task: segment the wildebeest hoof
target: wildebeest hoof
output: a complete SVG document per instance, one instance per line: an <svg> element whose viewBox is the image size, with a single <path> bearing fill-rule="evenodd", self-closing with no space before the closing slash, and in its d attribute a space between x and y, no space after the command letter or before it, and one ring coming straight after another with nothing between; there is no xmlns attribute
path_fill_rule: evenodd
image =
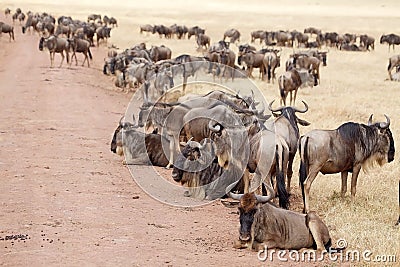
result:
<svg viewBox="0 0 400 267"><path fill-rule="evenodd" d="M191 195L189 191L187 191L189 190L185 191L183 195L185 196L183 197L190 197Z"/></svg>
<svg viewBox="0 0 400 267"><path fill-rule="evenodd" d="M248 243L246 242L244 242L240 240L235 240L233 246L233 248L237 249L241 249L246 248L248 247Z"/></svg>

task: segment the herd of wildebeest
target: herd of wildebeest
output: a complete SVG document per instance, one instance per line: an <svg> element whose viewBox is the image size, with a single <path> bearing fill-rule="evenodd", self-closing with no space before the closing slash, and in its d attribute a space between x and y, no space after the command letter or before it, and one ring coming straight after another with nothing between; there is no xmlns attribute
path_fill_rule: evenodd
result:
<svg viewBox="0 0 400 267"><path fill-rule="evenodd" d="M376 164L382 165L394 160L395 149L389 118L382 122L374 122L371 114L367 124L346 122L334 130L313 130L300 137L299 125L306 126L310 124L297 115L308 111L308 104L302 100L303 108L295 107L296 93L300 86L318 86L320 82L320 66L327 66L327 55L330 48L351 51L370 51L375 49L375 38L365 34L340 34L307 27L304 31L266 31L260 30L251 32L251 43L257 40L268 48L258 50L251 44L239 44L241 33L236 29L228 29L218 42L211 43L210 38L202 27L152 25L148 24L139 27L140 34L158 34L160 38L195 39L200 55L183 54L173 58L171 49L163 45L147 47L144 42L119 52L115 46L109 47L108 54L104 61L103 71L104 75L115 75L114 81L116 86L141 92L141 101L136 123L134 114L129 115L134 121L129 123L126 117L121 118L111 140L111 151L124 157L125 164L140 164L171 168L173 180L188 188L183 196L209 200L230 197L239 201L240 226L238 239L233 247L260 249L264 247L287 249L313 248L320 251L329 248L331 244L328 228L315 212L310 210L309 199L311 184L319 172L324 174L341 173L341 194L343 198L347 190L347 175L351 173L351 198L355 198L357 179L360 170ZM61 66L65 56L70 66L74 57L77 65L77 53L84 53L83 67L86 61L89 68L92 57L91 46L106 45L112 29L117 24L116 19L94 14L88 16L87 21L75 20L68 16L61 16L56 19L48 13L24 13L18 8L12 16L13 26L0 21L0 32L9 33L10 41L14 39L14 25L19 23L23 33L36 31L40 36L39 50L49 50L52 68L56 52L61 54ZM275 70L280 67L282 47L296 47L299 51L292 54L285 62L285 70L277 79L280 101L280 105L274 107L274 101L267 104L270 115L265 113L266 107L255 95L253 91L244 93L227 90L209 90L203 94L188 93L189 79L196 80L200 74L220 82L224 80L234 83L236 79L253 78L253 69L258 67L260 80L275 83ZM288 210L289 206L293 163L297 150L300 156L299 178L304 204L303 214ZM400 80L400 55L389 58L388 72L390 80ZM393 47L400 44L400 35L390 34L381 36L380 43ZM11 16L11 9L6 9L5 16ZM238 48L237 57L232 44ZM290 93L289 107L286 100ZM174 88L178 83L181 89Z"/></svg>

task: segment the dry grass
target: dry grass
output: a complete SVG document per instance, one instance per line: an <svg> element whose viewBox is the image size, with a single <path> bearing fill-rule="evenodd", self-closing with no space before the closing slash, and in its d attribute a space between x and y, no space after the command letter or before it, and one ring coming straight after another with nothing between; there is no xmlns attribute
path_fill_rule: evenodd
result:
<svg viewBox="0 0 400 267"><path fill-rule="evenodd" d="M328 66L321 69L321 85L313 89L306 88L299 91L298 100L305 99L310 107L310 111L300 116L311 122L311 126L301 128L302 133L315 129L334 129L344 122L351 121L366 123L370 114L374 114L375 120L384 120L383 114L387 114L391 119L391 126L396 146L400 145L400 83L386 81L387 75L386 69L388 58L393 52L388 53L387 46L379 45L379 38L382 33L397 32L400 19L397 13L400 8L399 1L336 1L323 4L317 1L281 1L277 4L261 1L250 1L233 4L229 1L207 1L200 6L199 2L179 0L172 5L166 2L154 0L122 6L108 5L108 1L102 1L95 7L91 7L88 1L74 1L67 6L51 5L44 5L44 1L33 3L26 1L3 2L0 6L1 10L8 6L14 9L19 6L25 10L48 11L57 16L62 14L84 19L90 13L108 14L117 18L120 26L112 31L111 42L124 49L140 42L146 42L148 46L164 44L173 50L173 57L183 53L197 54L194 40L159 39L157 35L151 36L139 35L139 25L148 23L169 25L174 23L205 27L213 42L218 41L226 29L236 26L242 33L241 43L249 41L250 31L258 29L274 30L279 29L294 29L301 30L308 26L316 26L326 31L365 33L374 36L377 41L375 51L362 53L337 51L331 48L328 57ZM374 168L368 173L361 172L359 176L356 199L352 204L348 198L343 200L339 197L340 185L340 174L330 175L319 175L312 186L310 207L318 213L330 227L332 236L336 239L343 238L347 240L350 249L371 250L375 254L396 254L399 250L399 229L393 226L398 214L398 181L400 174L399 156L395 156L395 161L380 168ZM255 79L255 83L263 92L268 102L279 97L277 84L268 84ZM284 63L293 49L283 49L281 66L277 71L277 75L283 72ZM295 199L300 200L300 191L295 184L294 194ZM294 166L300 166L297 158Z"/></svg>

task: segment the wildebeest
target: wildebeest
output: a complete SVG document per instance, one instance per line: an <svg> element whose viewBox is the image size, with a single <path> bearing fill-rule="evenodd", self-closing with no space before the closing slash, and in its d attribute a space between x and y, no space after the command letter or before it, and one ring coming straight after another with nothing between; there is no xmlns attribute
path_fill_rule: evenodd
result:
<svg viewBox="0 0 400 267"><path fill-rule="evenodd" d="M395 45L399 45L400 43L400 36L392 33L387 35L382 35L380 39L380 44L382 44L387 43L389 47L388 48L390 52L390 47L392 44L393 50L394 52L395 48Z"/></svg>
<svg viewBox="0 0 400 267"><path fill-rule="evenodd" d="M109 20L109 24L113 26L114 27L118 27L118 25L117 20L113 17L112 16Z"/></svg>
<svg viewBox="0 0 400 267"><path fill-rule="evenodd" d="M389 58L389 60L388 69L387 67L388 71L390 80L392 80L392 75L391 70L392 72L393 68L395 68L399 66L400 66L400 55L396 55Z"/></svg>
<svg viewBox="0 0 400 267"><path fill-rule="evenodd" d="M277 248L281 249L298 250L304 248L313 248L319 251L328 250L331 245L331 240L328 228L315 212L310 212L306 215L291 211L278 208L268 202L267 197L255 195L254 193L243 194L245 195L229 193L232 198L240 200L239 209L240 222L239 235L239 239L234 242L234 248L249 248L257 251L264 250L266 246L268 249Z"/></svg>
<svg viewBox="0 0 400 267"><path fill-rule="evenodd" d="M225 32L223 36L223 41L225 41L226 37L229 37L230 39L230 43L235 43L236 41L240 41L240 35L241 35L239 31L236 29L230 29L226 31Z"/></svg>
<svg viewBox="0 0 400 267"><path fill-rule="evenodd" d="M213 151L213 147L210 139L204 139L201 143L190 140L186 143L175 161L172 176L175 182L179 182L184 186L188 187L188 191L185 192L185 196L189 196L200 199L204 199L212 194L212 190L211 183L220 177L224 170L214 160L215 156Z"/></svg>
<svg viewBox="0 0 400 267"><path fill-rule="evenodd" d="M365 34L361 35L360 36L360 46L366 49L367 50L369 50L369 47L371 47L373 51L374 49L375 38L372 37Z"/></svg>
<svg viewBox="0 0 400 267"><path fill-rule="evenodd" d="M268 73L267 74L267 81L270 82L272 78L272 82L274 82L275 78L275 72L276 68L280 66L280 56L274 51L269 51L265 53L263 61L264 68L264 72Z"/></svg>
<svg viewBox="0 0 400 267"><path fill-rule="evenodd" d="M152 32L153 34L158 33L160 38L164 35L164 37L170 39L172 36L172 30L168 27L164 25L154 25L153 28Z"/></svg>
<svg viewBox="0 0 400 267"><path fill-rule="evenodd" d="M96 32L97 40L97 46L99 46L100 39L101 40L105 40L106 44L107 43L107 39L111 37L110 36L111 28L105 26L97 28L95 32Z"/></svg>
<svg viewBox="0 0 400 267"><path fill-rule="evenodd" d="M195 26L188 29L188 39L190 39L192 35L196 36L201 33L201 34L205 34L205 29L203 29L198 26Z"/></svg>
<svg viewBox="0 0 400 267"><path fill-rule="evenodd" d="M75 56L76 65L78 64L77 61L76 52L84 54L85 58L82 63L82 65L83 67L86 60L87 62L88 67L90 67L89 58L92 60L92 55L90 49L90 42L86 40L75 37L68 39L70 49L72 50L72 54L70 64L72 64L72 61Z"/></svg>
<svg viewBox="0 0 400 267"><path fill-rule="evenodd" d="M339 46L340 50L349 51L364 51L362 50L366 48L362 47L364 48L362 49L355 44L351 44L345 43Z"/></svg>
<svg viewBox="0 0 400 267"><path fill-rule="evenodd" d="M272 114L276 117L273 124L275 132L283 138L288 146L289 150L289 154L287 170L287 181L286 185L287 191L290 195L291 181L293 170L293 163L297 150L299 137L300 137L298 124L305 126L311 125L310 123L297 117L296 113L304 113L308 111L308 105L303 101L302 101L305 107L301 109L294 107L289 106L287 107L282 106L277 108L272 108L272 105L275 100L273 100L268 107Z"/></svg>
<svg viewBox="0 0 400 267"><path fill-rule="evenodd" d="M196 36L196 41L199 49L204 47L206 50L210 45L210 37L204 34L201 33Z"/></svg>
<svg viewBox="0 0 400 267"><path fill-rule="evenodd" d="M144 24L146 25L141 25L140 28L140 33L142 34L143 32L152 33L153 31L153 26L149 24Z"/></svg>
<svg viewBox="0 0 400 267"><path fill-rule="evenodd" d="M64 60L64 52L66 53L67 61L68 64L69 62L69 42L64 38L59 37L52 35L52 36L45 38L46 37L41 37L39 44L39 49L41 52L45 48L47 48L50 54L51 66L53 68L55 53L60 53L62 57L62 59L59 67L61 67Z"/></svg>
<svg viewBox="0 0 400 267"><path fill-rule="evenodd" d="M279 88L281 99L280 104L286 106L286 99L288 94L290 94L290 105L295 105L295 102L298 88L300 87L302 83L301 78L297 70L295 69L290 69L279 76L278 80ZM292 99L292 93L294 90L294 95Z"/></svg>
<svg viewBox="0 0 400 267"><path fill-rule="evenodd" d="M308 33L312 35L312 34L316 34L315 35L321 34L321 30L314 27L309 27L304 29L304 33Z"/></svg>
<svg viewBox="0 0 400 267"><path fill-rule="evenodd" d="M8 33L9 35L9 40L11 43L11 39L15 41L14 34L14 27L5 23L1 22L0 23L0 35L1 37L1 33Z"/></svg>
<svg viewBox="0 0 400 267"><path fill-rule="evenodd" d="M312 56L305 55L303 54L304 55L299 55L295 57L295 60L294 65L305 69L310 70L310 71L314 77L314 86L316 86L321 83L320 82L320 76L319 69L321 61L319 58Z"/></svg>
<svg viewBox="0 0 400 267"><path fill-rule="evenodd" d="M8 8L6 8L5 11L5 16L7 19L8 15L12 14L11 13L11 10Z"/></svg>
<svg viewBox="0 0 400 267"><path fill-rule="evenodd" d="M111 145L111 151L121 156L125 155L125 163L129 165L143 164L146 165L150 164L156 166L164 167L168 165L168 160L165 155L162 146L162 141L161 143L162 136L158 134L146 134L137 130L137 126L133 117L134 123L122 122L123 118L121 118L112 138Z"/></svg>
<svg viewBox="0 0 400 267"><path fill-rule="evenodd" d="M254 43L256 39L259 39L260 41L260 45L262 42L266 37L266 32L262 30L259 30L251 32L251 43Z"/></svg>
<svg viewBox="0 0 400 267"><path fill-rule="evenodd" d="M153 46L151 47L149 55L152 61L155 62L162 60L171 59L171 49L163 45L159 46Z"/></svg>
<svg viewBox="0 0 400 267"><path fill-rule="evenodd" d="M259 68L260 70L260 78L263 79L264 75L264 54L260 53L256 53L255 51L249 50L250 51L242 52L241 54L238 58L238 64L241 65L245 63L247 67L247 76L253 78L254 78L252 74L254 68Z"/></svg>
<svg viewBox="0 0 400 267"><path fill-rule="evenodd" d="M361 169L367 169L375 164L381 165L394 160L395 149L393 137L389 127L390 125L390 119L385 115L387 122L372 123L372 114L368 121L368 125L357 123L349 122L342 125L335 130L314 130L304 135L300 139L300 150L301 161L299 174L303 197L305 214L309 211L309 194L311 185L319 172L323 174L331 174L340 172L342 180L341 192L342 198L347 190L347 178L348 172L352 172L351 187L351 196L353 200L356 193L356 187L358 175Z"/></svg>
<svg viewBox="0 0 400 267"><path fill-rule="evenodd" d="M89 16L88 14L87 22L98 20L102 21L101 20L101 15L99 14L90 14Z"/></svg>

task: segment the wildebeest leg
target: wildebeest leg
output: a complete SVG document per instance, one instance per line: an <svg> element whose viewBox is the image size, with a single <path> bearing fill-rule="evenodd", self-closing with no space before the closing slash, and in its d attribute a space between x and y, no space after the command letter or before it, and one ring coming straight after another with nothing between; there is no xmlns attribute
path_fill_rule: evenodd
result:
<svg viewBox="0 0 400 267"><path fill-rule="evenodd" d="M295 103L297 92L298 89L295 89L294 92L293 105L291 101L291 104L293 107L295 105Z"/></svg>
<svg viewBox="0 0 400 267"><path fill-rule="evenodd" d="M64 53L63 52L59 53L61 54L62 58L61 62L59 66L60 69L64 60ZM54 59L55 52L53 55L53 61Z"/></svg>
<svg viewBox="0 0 400 267"><path fill-rule="evenodd" d="M347 182L348 172L346 171L342 172L341 173L341 178L342 182L341 187L341 197L344 198L345 196L346 191L347 193Z"/></svg>
<svg viewBox="0 0 400 267"><path fill-rule="evenodd" d="M356 188L358 175L361 169L361 165L358 165L353 167L353 170L351 182L351 198L353 202L356 192Z"/></svg>
<svg viewBox="0 0 400 267"><path fill-rule="evenodd" d="M50 52L50 56L51 66L50 65L51 69L53 67L54 57L54 53L52 52Z"/></svg>
<svg viewBox="0 0 400 267"><path fill-rule="evenodd" d="M305 181L304 182L304 197L303 195L304 206L303 213L308 213L309 211L309 197L311 185L314 180L316 177L319 171L319 169L313 169L311 170L310 170L308 175Z"/></svg>
<svg viewBox="0 0 400 267"><path fill-rule="evenodd" d="M295 155L296 154L290 153L289 156L287 170L287 184L286 189L288 194L290 194L291 186L291 180L293 173L293 163Z"/></svg>
<svg viewBox="0 0 400 267"><path fill-rule="evenodd" d="M306 223L312 235L317 246L317 251L321 252L325 249L325 245L329 240L329 232L327 228L320 218L313 212L311 212L306 215Z"/></svg>

